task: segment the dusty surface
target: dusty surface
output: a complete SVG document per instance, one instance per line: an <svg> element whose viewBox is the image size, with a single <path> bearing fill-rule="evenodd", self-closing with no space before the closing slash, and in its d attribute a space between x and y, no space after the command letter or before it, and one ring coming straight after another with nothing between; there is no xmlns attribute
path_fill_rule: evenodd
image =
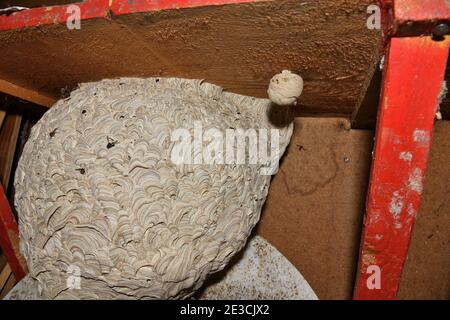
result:
<svg viewBox="0 0 450 320"><path fill-rule="evenodd" d="M415 225L410 248L400 286L399 299L437 299L450 300L450 164L450 121L437 121L435 127L429 165L425 178L423 198Z"/></svg>
<svg viewBox="0 0 450 320"><path fill-rule="evenodd" d="M0 33L0 78L53 95L59 95L61 88L74 87L77 83L121 76L177 76L185 78L200 78L219 85L232 92L266 98L267 85L272 76L286 68L301 75L306 82L301 102L301 111L307 113L350 113L370 80L373 67L378 59L379 32L368 30L366 26L366 9L371 0L279 0L247 4L231 5L135 14L114 17L110 20L99 19L83 21L81 30L68 30L65 25L42 26L25 30L14 30Z"/></svg>
<svg viewBox="0 0 450 320"><path fill-rule="evenodd" d="M271 101L222 92L222 88L201 81L172 78L123 78L83 84L66 99L58 101L33 128L17 167L15 178L15 206L19 215L20 249L27 261L30 276L38 281L39 290L46 299L153 299L186 298L202 285L209 274L222 270L233 256L241 250L259 218L268 190L271 176L265 173L266 161L261 162L261 144L257 150L257 162L236 158L235 154L245 152L245 144L233 142L227 150L221 145L223 157L211 163L197 157L198 153L205 155L215 140L207 139L209 129L224 135L227 129L262 129L257 139L277 128L279 147L271 139L265 142L265 149L275 148L282 156L291 136L294 125L287 120L282 128L271 122ZM174 137L174 131L184 130L186 139L193 140L196 125L202 127L204 139L181 151L178 134ZM180 151L185 158L180 162Z"/></svg>

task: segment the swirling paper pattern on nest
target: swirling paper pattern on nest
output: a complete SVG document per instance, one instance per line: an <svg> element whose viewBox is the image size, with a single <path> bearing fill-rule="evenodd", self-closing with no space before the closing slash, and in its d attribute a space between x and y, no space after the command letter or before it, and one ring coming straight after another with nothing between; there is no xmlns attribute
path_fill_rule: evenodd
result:
<svg viewBox="0 0 450 320"><path fill-rule="evenodd" d="M15 203L19 218L21 252L26 258L31 277L37 280L41 295L45 298L118 299L141 299L186 298L201 286L207 276L224 268L232 256L243 247L252 229L257 222L268 191L270 177L257 173L261 165L175 165L170 158L174 143L171 139L171 132L178 128L192 128L195 121L200 121L204 129L251 128L275 128L268 119L269 101L223 92L221 88L201 81L172 78L124 78L81 84L68 98L58 101L33 128L18 165L15 178ZM284 153L294 126L290 123L280 129L280 153ZM79 288L67 286L70 276L80 277Z"/></svg>

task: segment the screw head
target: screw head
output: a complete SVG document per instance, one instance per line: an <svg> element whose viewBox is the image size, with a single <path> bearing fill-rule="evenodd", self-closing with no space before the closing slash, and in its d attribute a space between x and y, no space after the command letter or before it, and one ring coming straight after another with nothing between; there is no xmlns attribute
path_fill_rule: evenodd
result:
<svg viewBox="0 0 450 320"><path fill-rule="evenodd" d="M445 35L450 33L450 28L447 24L443 23L436 25L433 30L433 34L440 37L445 36Z"/></svg>

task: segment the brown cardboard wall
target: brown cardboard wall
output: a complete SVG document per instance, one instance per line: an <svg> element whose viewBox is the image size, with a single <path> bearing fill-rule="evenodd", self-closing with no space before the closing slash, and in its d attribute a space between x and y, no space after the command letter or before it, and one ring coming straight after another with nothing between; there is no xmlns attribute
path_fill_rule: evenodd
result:
<svg viewBox="0 0 450 320"><path fill-rule="evenodd" d="M374 132L361 130L348 130L346 120L337 118L297 118L295 131L289 149L280 166L280 171L273 179L268 197L257 232L266 238L297 267L321 299L348 299L352 296L364 206L369 175ZM450 299L450 165L450 122L442 121L437 123L421 209L416 224L399 294L399 299Z"/></svg>
<svg viewBox="0 0 450 320"><path fill-rule="evenodd" d="M282 252L300 271L313 288L320 299L346 299L351 297L360 233L360 228L364 211L364 203L367 186L373 135L372 131L356 130L348 130L348 120L335 118L296 118L295 129L290 146L277 174L272 182L268 199L257 231Z"/></svg>
<svg viewBox="0 0 450 320"><path fill-rule="evenodd" d="M405 266L399 293L399 299L441 299L450 300L450 121L438 121L435 126L430 160L425 179L424 193L419 213L415 225L409 252Z"/></svg>

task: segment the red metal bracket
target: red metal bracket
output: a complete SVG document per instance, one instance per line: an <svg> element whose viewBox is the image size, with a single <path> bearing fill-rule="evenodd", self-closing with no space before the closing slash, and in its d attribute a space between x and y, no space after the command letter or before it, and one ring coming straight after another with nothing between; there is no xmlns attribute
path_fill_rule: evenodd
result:
<svg viewBox="0 0 450 320"><path fill-rule="evenodd" d="M4 193L3 187L0 184L0 245L17 282L20 280L28 273L23 257L19 254L19 234L18 227L8 201Z"/></svg>
<svg viewBox="0 0 450 320"><path fill-rule="evenodd" d="M438 98L444 77L450 43L450 37L446 37L444 41L434 41L429 37L391 38L388 46L376 137L374 157L369 188L359 262L359 266L354 299L395 299L397 294L403 267L409 245L413 224L419 208L431 139L435 113L438 103Z"/></svg>
<svg viewBox="0 0 450 320"><path fill-rule="evenodd" d="M432 35L437 25L444 24L449 24L450 16L450 0L379 0L383 13L383 27L386 36L393 36L397 37L404 36L409 36Z"/></svg>

